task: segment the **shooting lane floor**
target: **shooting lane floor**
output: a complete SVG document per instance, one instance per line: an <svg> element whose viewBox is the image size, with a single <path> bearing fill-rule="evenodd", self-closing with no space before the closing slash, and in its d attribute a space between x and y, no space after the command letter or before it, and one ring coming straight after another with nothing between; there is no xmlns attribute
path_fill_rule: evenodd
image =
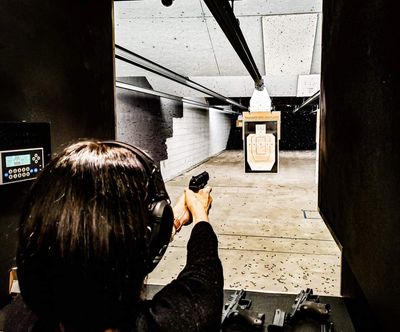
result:
<svg viewBox="0 0 400 332"><path fill-rule="evenodd" d="M213 196L214 200L210 214L210 219L219 241L219 252L224 270L224 289L245 289L251 291L279 293L296 293L308 287L314 289L314 294L340 296L340 259L341 253L317 211L317 185L315 181L315 153L310 151L280 153L280 174L252 173L244 174L243 157L242 151L225 151L219 155L210 159L204 163L167 183L167 188L173 203L188 184L191 177L207 170L210 175L209 183L213 188ZM174 279L184 266L186 259L186 245L192 226L183 227L170 245L163 259L148 279L148 284L163 285Z"/></svg>

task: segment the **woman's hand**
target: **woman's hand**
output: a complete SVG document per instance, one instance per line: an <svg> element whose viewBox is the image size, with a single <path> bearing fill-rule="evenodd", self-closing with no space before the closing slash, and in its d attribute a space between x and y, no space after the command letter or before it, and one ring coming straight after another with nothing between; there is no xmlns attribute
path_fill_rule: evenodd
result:
<svg viewBox="0 0 400 332"><path fill-rule="evenodd" d="M182 194L173 208L174 216L174 221L173 234L174 234L180 230L182 226L191 222L191 216L185 202L185 194Z"/></svg>
<svg viewBox="0 0 400 332"><path fill-rule="evenodd" d="M205 188L200 190L196 193L189 189L185 189L185 197L186 205L190 212L192 216L193 222L196 223L200 221L208 221L209 208L211 208L212 200L213 200L210 194L212 189L209 185Z"/></svg>
<svg viewBox="0 0 400 332"><path fill-rule="evenodd" d="M189 224L193 221L196 223L200 221L208 221L208 217L209 209L211 208L212 198L210 194L213 189L209 186L205 187L207 188L201 189L197 194L189 189L185 189L185 193L181 195L177 202L173 208L174 216L174 225L171 238L172 239L175 233L179 232L182 226Z"/></svg>

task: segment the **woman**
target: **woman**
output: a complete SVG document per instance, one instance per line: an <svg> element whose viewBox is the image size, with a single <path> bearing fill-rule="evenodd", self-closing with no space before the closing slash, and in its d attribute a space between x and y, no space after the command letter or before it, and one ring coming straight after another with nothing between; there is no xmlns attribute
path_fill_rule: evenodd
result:
<svg viewBox="0 0 400 332"><path fill-rule="evenodd" d="M32 313L18 314L18 300L14 309L8 308L5 332L26 330L57 331L218 331L220 327L223 293L223 282L221 262L218 257L217 238L208 221L208 213L212 200L209 187L196 194L187 189L173 210L175 218L171 216L168 197L160 173L149 157L134 147L119 142L84 141L69 146L42 171L33 186L25 204L20 222L17 258L18 274L22 298ZM176 231L191 219L194 225L187 247L187 264L176 279L166 286L150 300L144 300L142 296L145 278L159 260L166 246L162 244L171 237L172 223Z"/></svg>

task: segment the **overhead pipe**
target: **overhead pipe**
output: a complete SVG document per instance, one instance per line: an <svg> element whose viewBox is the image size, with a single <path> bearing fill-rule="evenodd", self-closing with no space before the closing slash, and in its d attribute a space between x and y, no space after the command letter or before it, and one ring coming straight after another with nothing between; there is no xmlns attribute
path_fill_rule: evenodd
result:
<svg viewBox="0 0 400 332"><path fill-rule="evenodd" d="M125 83L120 81L116 81L116 87L121 88L127 90L133 91L146 94L165 98L176 101L193 105L202 108L207 109L211 108L216 109L221 112L231 114L240 114L234 111L223 108L218 106L214 106L194 100L183 97L181 97L163 92L149 89L135 86L131 84Z"/></svg>
<svg viewBox="0 0 400 332"><path fill-rule="evenodd" d="M295 113L301 109L314 101L320 97L320 91L317 92L305 101L299 106L293 110L293 113Z"/></svg>
<svg viewBox="0 0 400 332"><path fill-rule="evenodd" d="M145 58L127 49L116 44L115 47L115 58L125 62L136 66L176 82L203 93L209 96L211 96L228 103L239 108L247 110L247 107L239 103L197 83L184 76L177 73L152 61Z"/></svg>
<svg viewBox="0 0 400 332"><path fill-rule="evenodd" d="M244 65L255 83L256 90L263 90L264 86L264 82L251 53L237 20L229 3L229 0L204 0L205 3L221 28Z"/></svg>

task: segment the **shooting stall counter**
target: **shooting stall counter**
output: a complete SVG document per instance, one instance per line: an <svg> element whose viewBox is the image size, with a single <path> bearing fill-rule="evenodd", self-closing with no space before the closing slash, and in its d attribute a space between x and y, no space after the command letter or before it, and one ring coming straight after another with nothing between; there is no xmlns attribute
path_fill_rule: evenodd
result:
<svg viewBox="0 0 400 332"><path fill-rule="evenodd" d="M243 139L245 158L245 173L263 172L268 173L278 173L279 169L279 153L280 125L281 121L280 116L280 112L243 112Z"/></svg>

